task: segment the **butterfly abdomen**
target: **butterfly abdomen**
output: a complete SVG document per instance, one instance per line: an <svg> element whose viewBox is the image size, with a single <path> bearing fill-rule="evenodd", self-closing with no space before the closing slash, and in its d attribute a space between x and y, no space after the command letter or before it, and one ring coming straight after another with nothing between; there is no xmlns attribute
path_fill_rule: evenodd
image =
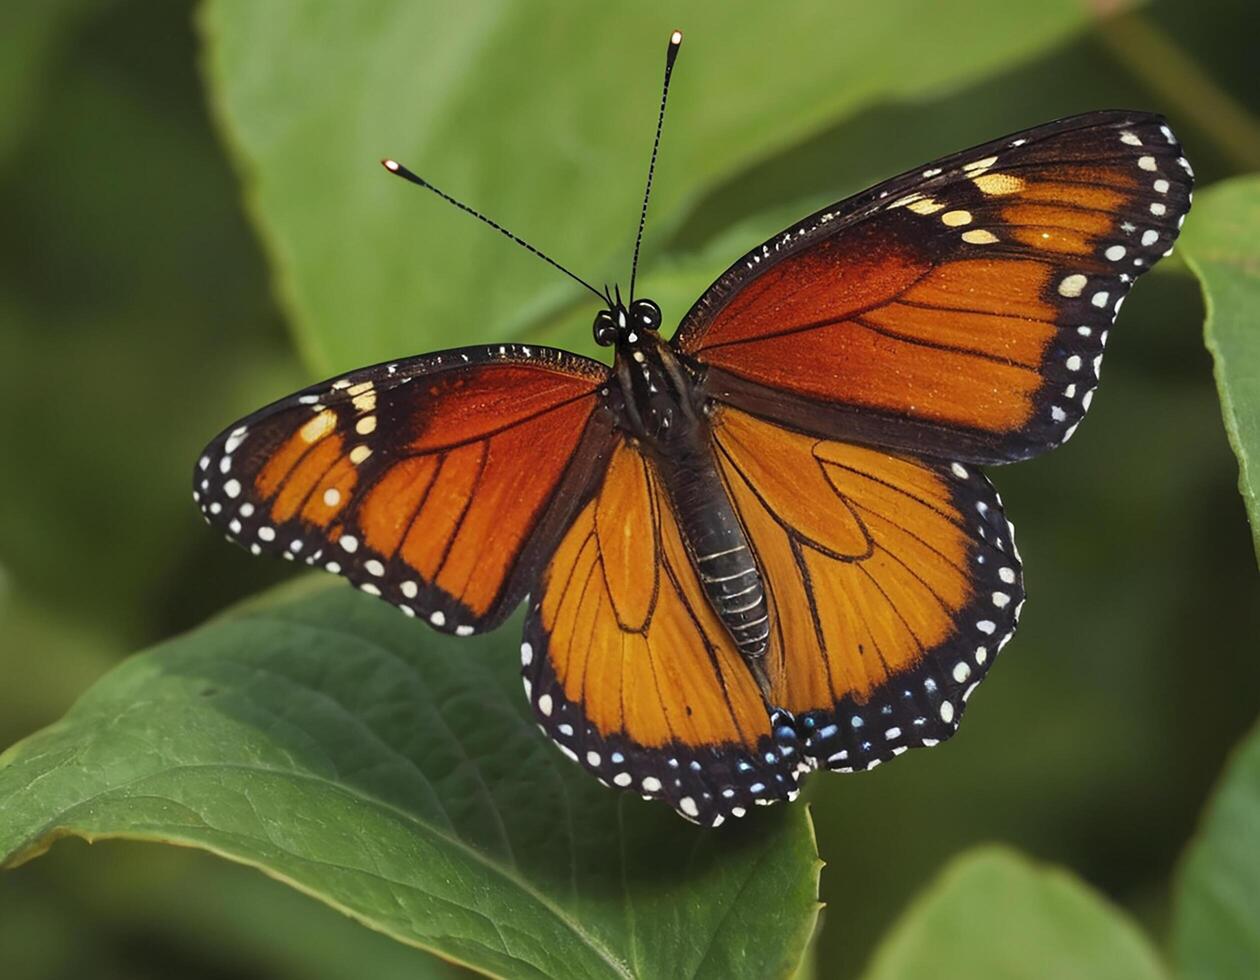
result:
<svg viewBox="0 0 1260 980"><path fill-rule="evenodd" d="M763 658L768 647L770 624L762 579L753 553L714 464L711 452L705 447L693 453L680 454L663 462L663 477L688 549L708 599L744 657L754 659Z"/></svg>

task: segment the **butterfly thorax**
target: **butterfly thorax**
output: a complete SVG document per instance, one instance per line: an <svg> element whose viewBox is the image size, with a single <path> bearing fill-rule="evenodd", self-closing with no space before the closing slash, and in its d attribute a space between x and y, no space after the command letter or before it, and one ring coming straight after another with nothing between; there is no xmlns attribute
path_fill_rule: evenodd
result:
<svg viewBox="0 0 1260 980"><path fill-rule="evenodd" d="M682 452L703 442L708 433L699 375L694 367L685 363L653 332L629 342L618 343L614 369L619 397L613 400L618 426L644 443L652 454L669 454Z"/></svg>

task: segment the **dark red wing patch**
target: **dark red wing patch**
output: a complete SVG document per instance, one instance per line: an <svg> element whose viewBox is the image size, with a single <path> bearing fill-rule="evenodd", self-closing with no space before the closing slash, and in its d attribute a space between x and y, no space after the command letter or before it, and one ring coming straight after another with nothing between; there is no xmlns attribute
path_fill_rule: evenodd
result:
<svg viewBox="0 0 1260 980"><path fill-rule="evenodd" d="M571 514L574 501L605 463L610 426L597 407L597 392L608 371L600 364L550 349L509 345L452 351L369 368L317 385L250 416L212 441L195 469L195 495L208 521L255 554L268 553L322 567L442 629L464 636L494 626L520 601Z"/></svg>
<svg viewBox="0 0 1260 980"><path fill-rule="evenodd" d="M1068 439L1089 407L1108 330L1134 280L1170 251L1190 202L1192 177L1178 142L1160 117L1136 113L1095 113L1027 131L950 157L888 182L805 220L741 259L697 302L680 327L674 346L710 369L706 387L711 396L818 432L951 459L999 462L1031 456Z"/></svg>

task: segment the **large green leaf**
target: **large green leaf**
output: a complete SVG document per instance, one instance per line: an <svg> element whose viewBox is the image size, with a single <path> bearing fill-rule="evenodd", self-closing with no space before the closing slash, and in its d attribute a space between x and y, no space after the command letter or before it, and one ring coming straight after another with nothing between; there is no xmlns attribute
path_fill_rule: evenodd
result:
<svg viewBox="0 0 1260 980"><path fill-rule="evenodd" d="M1227 770L1222 786L1210 806L1199 834L1189 851L1181 874L1174 927L1174 955L1182 977L1226 980L1260 977L1260 729L1255 729L1245 741Z"/></svg>
<svg viewBox="0 0 1260 980"><path fill-rule="evenodd" d="M1131 922L1075 877L1062 870L1040 867L1007 849L989 847L975 850L956 860L911 906L877 951L865 980L916 980L920 978L974 980L1020 978L1072 978L1076 980L1157 980L1166 974L1148 943Z"/></svg>
<svg viewBox="0 0 1260 980"><path fill-rule="evenodd" d="M204 11L208 80L226 135L235 148L299 338L314 368L330 370L444 345L505 338L576 295L574 285L452 209L384 175L375 160L395 155L450 192L475 204L595 282L624 280L642 186L667 34L675 26L686 30L658 176L646 257L705 188L878 98L933 93L1016 62L1077 30L1089 14L1077 0L1021 4L985 0L931 7L913 0L745 6L702 0L662 10L649 4L530 4L476 0L314 5L296 0L210 0Z"/></svg>
<svg viewBox="0 0 1260 980"><path fill-rule="evenodd" d="M807 811L800 806L761 811L724 833L695 829L664 809L604 789L569 762L533 729L505 634L461 641L437 636L375 600L341 587L254 606L130 660L97 683L62 721L0 755L0 862L18 864L66 834L162 841L196 846L263 869L385 933L495 974L571 976L783 976L797 965L815 920L818 864Z"/></svg>
<svg viewBox="0 0 1260 980"><path fill-rule="evenodd" d="M1252 175L1213 186L1196 198L1193 215L1181 240L1187 262L1201 279L1208 313L1205 328L1207 345L1213 356L1225 425L1240 466L1239 488L1246 504L1258 556L1260 552L1260 176Z"/></svg>

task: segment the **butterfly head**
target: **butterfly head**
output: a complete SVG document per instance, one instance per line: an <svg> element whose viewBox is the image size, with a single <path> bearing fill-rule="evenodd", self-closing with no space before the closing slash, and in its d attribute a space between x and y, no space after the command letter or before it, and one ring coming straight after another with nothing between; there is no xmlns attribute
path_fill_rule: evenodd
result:
<svg viewBox="0 0 1260 980"><path fill-rule="evenodd" d="M599 312L592 323L595 342L602 346L635 346L658 331L661 323L661 311L658 305L650 299L635 299L626 307L618 300Z"/></svg>

